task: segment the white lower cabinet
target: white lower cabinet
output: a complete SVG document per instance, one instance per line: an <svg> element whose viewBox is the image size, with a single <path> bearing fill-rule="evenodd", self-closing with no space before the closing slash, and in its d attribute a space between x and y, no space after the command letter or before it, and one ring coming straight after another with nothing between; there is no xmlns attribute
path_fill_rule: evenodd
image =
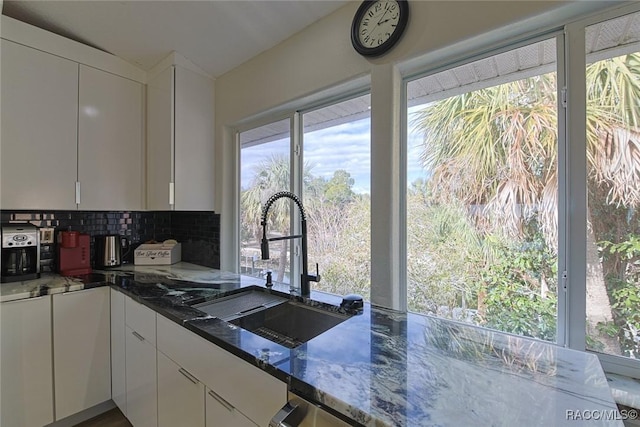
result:
<svg viewBox="0 0 640 427"><path fill-rule="evenodd" d="M228 426L241 427L256 427L256 424L251 421L230 404L212 390L207 388L205 397L206 401L206 427L224 427Z"/></svg>
<svg viewBox="0 0 640 427"><path fill-rule="evenodd" d="M207 412L207 426L239 425L244 426L243 422L251 420L247 425L267 426L272 418L287 401L287 385L258 368L244 361L161 315L157 315L157 349L169 357L207 387L207 410L211 409L211 414ZM238 423L225 424L217 419L216 416L233 418Z"/></svg>
<svg viewBox="0 0 640 427"><path fill-rule="evenodd" d="M134 427L154 427L158 426L157 375L157 368L155 340L155 312L125 296L125 354L127 417Z"/></svg>
<svg viewBox="0 0 640 427"><path fill-rule="evenodd" d="M256 425L241 413L232 405L212 390L206 387L199 379L165 355L159 350L157 354L158 368L158 427L230 427L256 427Z"/></svg>
<svg viewBox="0 0 640 427"><path fill-rule="evenodd" d="M56 419L60 420L111 399L110 320L110 295L108 286L53 295L53 335L54 349L53 353Z"/></svg>
<svg viewBox="0 0 640 427"><path fill-rule="evenodd" d="M51 319L51 297L47 295L41 297L9 302L0 303L0 369L2 373L0 377L0 426L5 427L40 427L54 422L53 407L53 385Z"/></svg>
<svg viewBox="0 0 640 427"><path fill-rule="evenodd" d="M205 427L205 394L204 385L195 377L186 370L178 365L159 350L157 354L158 372L158 427ZM230 426L235 424L225 424Z"/></svg>
<svg viewBox="0 0 640 427"><path fill-rule="evenodd" d="M267 426L272 418L287 401L287 385L258 368L244 361L112 288L111 326L112 379L112 397L134 427L246 427Z"/></svg>
<svg viewBox="0 0 640 427"><path fill-rule="evenodd" d="M157 390L156 367L156 349L152 345L133 330L126 326L126 383L127 405L127 417L134 427L157 427Z"/></svg>
<svg viewBox="0 0 640 427"><path fill-rule="evenodd" d="M111 298L111 387L112 399L124 415L127 416L126 400L127 402L126 387L126 350L125 345L126 341L125 310L125 294L110 288Z"/></svg>

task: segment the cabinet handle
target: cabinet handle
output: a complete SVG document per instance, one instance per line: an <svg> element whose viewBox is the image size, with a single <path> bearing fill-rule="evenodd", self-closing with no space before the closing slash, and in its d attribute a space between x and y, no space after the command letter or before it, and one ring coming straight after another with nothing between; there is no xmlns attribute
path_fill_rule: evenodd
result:
<svg viewBox="0 0 640 427"><path fill-rule="evenodd" d="M75 202L76 204L80 204L80 182L76 181L75 184Z"/></svg>
<svg viewBox="0 0 640 427"><path fill-rule="evenodd" d="M1 305L16 303L31 301L38 300L50 296L50 294L45 294L47 295L42 295L35 297L30 297L13 300L0 302Z"/></svg>
<svg viewBox="0 0 640 427"><path fill-rule="evenodd" d="M174 185L176 185L172 182L170 182L169 185L169 203L170 205L174 205L175 203L175 189Z"/></svg>
<svg viewBox="0 0 640 427"><path fill-rule="evenodd" d="M102 287L97 287L93 288L85 288L77 290L71 291L66 291L61 293L53 294L51 295L60 295L64 296L73 295L77 295L82 293L86 293L88 292L96 289L100 289Z"/></svg>
<svg viewBox="0 0 640 427"><path fill-rule="evenodd" d="M226 409L232 413L235 409L232 405L225 400L212 390L208 390L208 394L222 405Z"/></svg>
<svg viewBox="0 0 640 427"><path fill-rule="evenodd" d="M200 383L199 382L196 378L189 373L189 372L182 368L179 368L179 372L193 383L196 384Z"/></svg>
<svg viewBox="0 0 640 427"><path fill-rule="evenodd" d="M132 331L132 334L141 341L144 341L145 339L144 337L135 331Z"/></svg>

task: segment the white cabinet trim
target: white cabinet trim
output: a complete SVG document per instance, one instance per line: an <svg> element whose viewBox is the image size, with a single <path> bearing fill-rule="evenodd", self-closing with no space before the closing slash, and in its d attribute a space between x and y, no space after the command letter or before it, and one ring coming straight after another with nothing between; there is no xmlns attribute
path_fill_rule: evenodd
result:
<svg viewBox="0 0 640 427"><path fill-rule="evenodd" d="M111 73L142 83L146 83L146 72L136 67L124 60L113 55L103 52L91 47L6 16L2 14L1 21L1 38L9 40L83 64L92 66Z"/></svg>

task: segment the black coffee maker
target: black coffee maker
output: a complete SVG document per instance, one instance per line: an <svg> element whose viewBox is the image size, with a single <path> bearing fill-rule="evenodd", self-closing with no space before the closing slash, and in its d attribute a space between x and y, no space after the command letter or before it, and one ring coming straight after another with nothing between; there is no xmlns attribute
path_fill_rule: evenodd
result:
<svg viewBox="0 0 640 427"><path fill-rule="evenodd" d="M39 233L38 228L31 224L27 223L10 223L1 225L1 237L2 241L1 250L1 269L0 282L14 282L35 279L40 277L40 256Z"/></svg>

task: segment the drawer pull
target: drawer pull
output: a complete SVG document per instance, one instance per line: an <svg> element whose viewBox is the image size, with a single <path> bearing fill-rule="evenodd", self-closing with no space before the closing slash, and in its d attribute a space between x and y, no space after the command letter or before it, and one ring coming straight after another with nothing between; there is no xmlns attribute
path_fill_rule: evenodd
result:
<svg viewBox="0 0 640 427"><path fill-rule="evenodd" d="M144 337L135 331L132 331L132 334L141 341L144 341L145 339Z"/></svg>
<svg viewBox="0 0 640 427"><path fill-rule="evenodd" d="M212 390L208 390L208 394L217 401L230 412L234 411L235 408L225 400Z"/></svg>
<svg viewBox="0 0 640 427"><path fill-rule="evenodd" d="M179 368L179 372L193 383L196 384L200 383L199 382L196 378L189 373L189 372L182 368Z"/></svg>

